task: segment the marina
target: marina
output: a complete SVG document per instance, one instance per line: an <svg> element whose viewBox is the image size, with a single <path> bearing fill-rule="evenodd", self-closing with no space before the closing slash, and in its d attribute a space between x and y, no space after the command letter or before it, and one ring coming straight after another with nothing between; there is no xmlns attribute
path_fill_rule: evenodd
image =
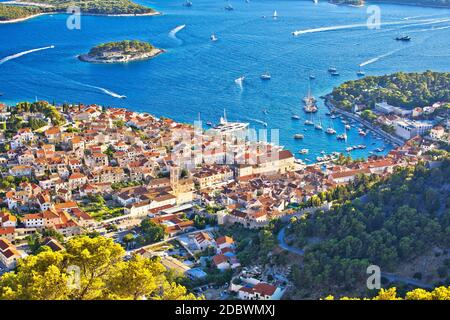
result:
<svg viewBox="0 0 450 320"><path fill-rule="evenodd" d="M184 0L151 1L143 0L142 5L156 6L163 14L157 17L147 16L123 18L115 17L83 16L83 34L63 28L66 17L62 15L45 15L16 24L1 25L8 28L8 37L0 31L0 59L31 50L55 45L52 49L34 52L1 63L2 80L0 84L1 100L7 103L22 101L46 100L61 103L68 100L85 103L99 103L113 107L124 107L191 124L200 111L207 127L212 129L226 108L229 122L248 123L251 129L279 130L279 144L292 151L298 159L314 161L321 151L345 153L348 146L367 145L366 149L351 150L352 157L367 157L373 154L387 154L394 144L401 144L401 140L364 124L365 136L359 134L358 127L361 120L344 114L348 123L342 123L339 109L332 113L318 97L327 95L333 88L348 80L355 80L363 76L381 75L402 70L406 72L422 71L426 68L441 70L450 68L450 46L440 40L450 37L450 29L440 29L445 12L436 9L382 4L384 23L401 22L379 30L369 30L355 25L366 24L358 9L320 2L316 5L311 1L277 1L275 9L273 2L246 1L193 0L191 8L184 6ZM128 38L148 41L167 52L154 59L122 65L108 65L82 64L74 57L106 39ZM308 96L308 88L317 99L315 112L306 112L304 98ZM411 41L394 41L397 36L410 35ZM331 121L336 134L326 134ZM304 134L304 139L293 139L294 134ZM346 130L347 140L337 140ZM408 17L418 17L434 15L429 18L402 19ZM303 149L309 149L309 155L297 153ZM333 68L340 76L333 76L329 70ZM98 38L98 29L104 30L102 37ZM294 30L300 31L297 37L291 36ZM40 85L43 77L46 82L45 88ZM224 9L229 3L234 10ZM439 55L435 53L435 46L439 46ZM125 22L127 31L122 31Z"/></svg>

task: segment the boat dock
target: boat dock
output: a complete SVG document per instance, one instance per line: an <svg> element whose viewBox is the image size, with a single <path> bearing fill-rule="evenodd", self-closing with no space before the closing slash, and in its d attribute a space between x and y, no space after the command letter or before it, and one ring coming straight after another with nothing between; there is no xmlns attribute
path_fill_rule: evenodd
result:
<svg viewBox="0 0 450 320"><path fill-rule="evenodd" d="M330 111L338 113L344 115L344 116L355 120L362 124L369 129L374 132L381 136L387 140L395 146L399 146L403 145L405 141L402 139L398 137L392 135L386 132L380 128L374 126L370 123L357 115L350 112L345 111L341 109L337 108L329 102L327 98L325 96L325 104L330 110Z"/></svg>

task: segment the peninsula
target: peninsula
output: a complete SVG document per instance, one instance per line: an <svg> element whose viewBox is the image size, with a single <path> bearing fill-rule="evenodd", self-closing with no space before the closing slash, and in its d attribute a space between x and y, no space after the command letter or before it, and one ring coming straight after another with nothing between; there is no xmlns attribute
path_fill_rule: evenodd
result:
<svg viewBox="0 0 450 320"><path fill-rule="evenodd" d="M164 52L164 50L157 48L146 42L135 40L126 40L118 42L110 42L102 44L92 48L87 54L78 55L79 60L92 63L125 63L133 61L149 59L154 57Z"/></svg>
<svg viewBox="0 0 450 320"><path fill-rule="evenodd" d="M137 4L129 0L100 0L88 1L76 0L72 1L64 0L17 0L4 2L0 4L0 22L6 23L11 22L17 22L25 20L41 14L50 13L66 13L68 8L74 6L80 8L82 14L89 15L124 16L158 15L160 13L151 8Z"/></svg>

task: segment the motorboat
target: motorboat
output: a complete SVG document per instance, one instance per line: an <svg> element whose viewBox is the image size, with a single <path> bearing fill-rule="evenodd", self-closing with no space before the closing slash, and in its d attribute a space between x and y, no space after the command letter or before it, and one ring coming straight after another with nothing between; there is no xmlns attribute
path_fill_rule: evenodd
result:
<svg viewBox="0 0 450 320"><path fill-rule="evenodd" d="M270 73L266 72L264 73L259 77L263 80L270 80L271 78L271 77Z"/></svg>
<svg viewBox="0 0 450 320"><path fill-rule="evenodd" d="M301 154L308 154L309 153L309 149L302 149L298 152Z"/></svg>

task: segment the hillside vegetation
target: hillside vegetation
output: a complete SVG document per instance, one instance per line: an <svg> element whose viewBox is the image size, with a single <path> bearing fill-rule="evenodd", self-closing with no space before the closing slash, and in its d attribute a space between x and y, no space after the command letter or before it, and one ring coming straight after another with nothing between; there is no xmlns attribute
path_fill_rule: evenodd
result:
<svg viewBox="0 0 450 320"><path fill-rule="evenodd" d="M13 20L13 19L24 18L35 14L47 12L67 12L68 7L79 7L82 13L89 14L114 15L134 15L151 14L156 12L152 8L146 7L135 3L129 0L32 0L33 3L45 5L41 7L37 6L13 6L0 4L0 21Z"/></svg>
<svg viewBox="0 0 450 320"><path fill-rule="evenodd" d="M423 107L441 101L450 101L450 92L449 88L450 80L450 73L446 72L442 73L438 72L427 71L423 73L406 73L400 72L388 75L380 76L370 76L357 80L348 81L333 90L331 96L331 101L336 107L348 110L356 103L366 104L368 107L373 108L376 102L386 101L393 105L411 109L415 107Z"/></svg>
<svg viewBox="0 0 450 320"><path fill-rule="evenodd" d="M390 288L386 290L385 289L381 289L377 296L370 300L450 300L450 287L441 286L431 291L429 291L422 289L417 289L407 292L404 297L405 298L398 296L396 287ZM343 297L339 300L362 300L359 298ZM327 300L334 300L334 296L329 296L324 299Z"/></svg>
<svg viewBox="0 0 450 320"><path fill-rule="evenodd" d="M450 159L446 159L439 168L427 169L422 163L414 168L401 169L385 182L373 188L364 199L346 203L337 206L327 213L319 212L298 220L287 230L288 237L293 238L292 245L306 248L303 268L294 270L294 278L299 288L320 290L326 288L334 288L336 292L364 287L367 278L366 269L371 263L380 266L382 272L393 272L400 262L406 262L429 251L435 246L448 249L450 242ZM441 278L444 283L450 281L447 269L442 271ZM319 239L315 244L307 245L310 238Z"/></svg>
<svg viewBox="0 0 450 320"><path fill-rule="evenodd" d="M106 52L120 52L124 54L135 53L141 53L150 52L154 47L149 43L141 41L135 40L126 40L118 42L111 42L102 44L92 48L89 52L89 55L97 55L102 54Z"/></svg>
<svg viewBox="0 0 450 320"><path fill-rule="evenodd" d="M25 7L9 5L1 5L0 3L0 21L5 21L19 19L28 17L37 14L42 13L45 11L43 9L36 7L29 6Z"/></svg>

